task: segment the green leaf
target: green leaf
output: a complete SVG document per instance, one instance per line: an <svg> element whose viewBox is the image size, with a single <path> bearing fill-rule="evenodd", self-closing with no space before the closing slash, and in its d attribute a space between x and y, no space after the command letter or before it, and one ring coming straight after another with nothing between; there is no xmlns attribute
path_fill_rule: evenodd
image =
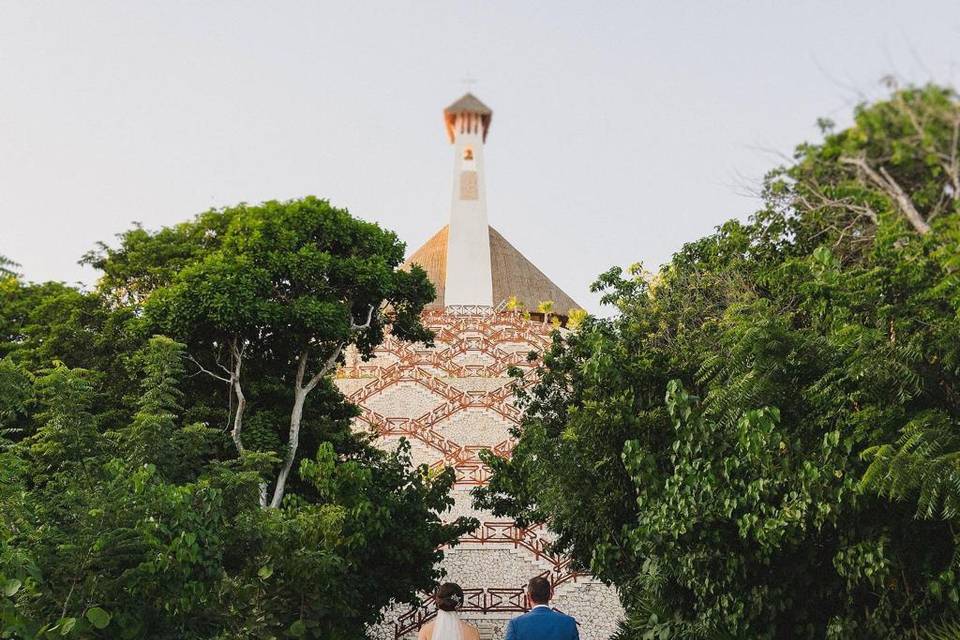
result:
<svg viewBox="0 0 960 640"><path fill-rule="evenodd" d="M60 635L65 636L69 635L75 627L77 622L77 619L73 617L69 617L62 620L60 624Z"/></svg>
<svg viewBox="0 0 960 640"><path fill-rule="evenodd" d="M7 579L3 584L3 589L2 589L4 596L8 597L12 597L19 591L22 586L22 581L15 579Z"/></svg>
<svg viewBox="0 0 960 640"><path fill-rule="evenodd" d="M291 636L299 638L306 636L307 629L305 623L301 620L297 620L289 627L288 632Z"/></svg>
<svg viewBox="0 0 960 640"><path fill-rule="evenodd" d="M104 629L110 624L111 616L107 611L99 607L92 607L85 614L88 621L97 629Z"/></svg>
<svg viewBox="0 0 960 640"><path fill-rule="evenodd" d="M258 571L258 575L260 579L265 580L272 576L273 572L273 568L269 566L262 566Z"/></svg>

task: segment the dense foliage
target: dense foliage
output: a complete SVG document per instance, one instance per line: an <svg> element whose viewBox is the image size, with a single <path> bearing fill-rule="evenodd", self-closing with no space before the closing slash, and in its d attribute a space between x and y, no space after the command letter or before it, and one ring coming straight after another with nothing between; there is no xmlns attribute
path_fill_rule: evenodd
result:
<svg viewBox="0 0 960 640"><path fill-rule="evenodd" d="M392 601L411 601L437 579L438 549L475 525L466 519L443 525L439 515L450 506L451 469L435 475L410 466L407 448L384 454L349 428L354 412L328 379L345 348L369 353L389 323L402 338L429 339L418 314L433 292L422 271L398 271L404 248L395 236L316 199L208 212L187 223L152 233L138 227L122 235L118 248L103 247L86 258L105 273L96 292L85 292L57 283L27 284L13 274L0 275L0 637L257 638L357 638Z"/></svg>
<svg viewBox="0 0 960 640"><path fill-rule="evenodd" d="M595 285L618 313L610 319L588 318L576 331L557 337L540 365L540 383L524 396L525 417L512 460L487 459L496 471L489 486L477 492L481 504L522 520L547 520L559 535L557 546L620 589L629 614L622 638L868 638L943 637L960 611L960 511L960 103L953 91L929 87L894 90L890 99L858 108L852 127L838 132L825 122L823 142L799 146L793 162L766 177L762 208L748 223L728 222L711 235L687 245L653 278L640 269L608 271Z"/></svg>
<svg viewBox="0 0 960 640"><path fill-rule="evenodd" d="M382 340L386 323L399 339L428 340L430 335L420 324L419 313L433 295L433 287L419 266L408 272L396 269L403 259L404 244L374 224L360 221L324 202L309 197L301 201L236 207L151 236L137 228L125 236L119 250L106 249L89 259L107 273L103 286L114 299L144 299L143 309L147 323L187 343L196 370L227 386L235 404L230 431L237 449L244 453L254 443L278 453L282 460L260 498L275 507L281 504L288 480L300 455L299 440L316 434L305 433L303 419L310 394L330 397L332 391L328 376L339 363L344 349L354 345L365 356ZM285 421L289 424L285 434L273 426ZM244 433L247 417L256 431ZM164 259L158 270L157 255Z"/></svg>

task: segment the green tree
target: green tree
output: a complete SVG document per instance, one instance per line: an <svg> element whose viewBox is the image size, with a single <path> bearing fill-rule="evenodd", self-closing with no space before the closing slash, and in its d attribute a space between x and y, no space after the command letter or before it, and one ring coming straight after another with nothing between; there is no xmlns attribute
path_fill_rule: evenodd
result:
<svg viewBox="0 0 960 640"><path fill-rule="evenodd" d="M247 379L262 386L265 378L278 388L288 388L289 404L286 434L276 434L277 451L282 461L262 497L265 506L279 507L299 453L305 407L312 391L327 384L326 379L341 361L344 349L353 346L366 356L382 339L387 324L400 339L429 340L429 334L418 321L421 309L433 296L433 288L422 269L398 270L405 247L394 235L313 197L298 201L270 202L256 207L244 206L199 216L195 221L151 235L138 228L124 237L124 246L91 260L108 274L102 284L108 297L122 300L133 289L144 303L146 317L155 327L188 343L195 367L233 390L231 435L239 452L245 451L244 419L249 401ZM154 267L155 256L176 256L175 266Z"/></svg>
<svg viewBox="0 0 960 640"><path fill-rule="evenodd" d="M128 361L130 354L142 347L149 335L143 331L131 331L131 321L136 315L134 308L109 307L97 293L84 292L59 282L26 283L18 278L0 279L0 358L8 358L31 372L49 368L59 361L72 368L84 368L91 371L98 391L96 412L115 427L123 424L130 419L132 403L124 397L138 384L136 371Z"/></svg>
<svg viewBox="0 0 960 640"><path fill-rule="evenodd" d="M960 413L960 299L957 295L960 213L955 185L960 105L952 91L930 87L895 91L890 99L858 108L852 128L836 132L826 126L823 142L799 146L794 163L769 174L764 189L765 207L748 223L728 222L710 236L684 246L655 278L644 277L641 267L604 273L594 287L619 313L610 319L587 318L574 333L556 336L540 367L540 383L521 397L526 413L511 460L487 459L495 471L489 487L477 492L480 504L522 520L546 520L558 533L557 547L619 588L630 615L622 638L918 638L959 613L956 430Z"/></svg>
<svg viewBox="0 0 960 640"><path fill-rule="evenodd" d="M18 276L14 269L21 266L0 253L0 278L8 278Z"/></svg>
<svg viewBox="0 0 960 640"><path fill-rule="evenodd" d="M268 638L273 637L357 638L390 603L411 602L436 583L441 549L477 524L466 518L444 525L439 515L451 506L452 469L438 474L412 467L407 445L390 454L375 449L349 426L356 413L328 379L346 347L368 355L387 329L407 339L429 340L418 313L434 293L422 270L398 271L404 248L394 235L313 198L209 212L192 221L154 233L135 226L114 249L104 245L85 259L104 273L96 292L83 292L58 283L28 284L17 278L0 279L0 589L0 637ZM263 510L260 502L271 487L276 508ZM247 410L237 413L238 390L246 396ZM166 330L187 344L150 335Z"/></svg>
<svg viewBox="0 0 960 640"><path fill-rule="evenodd" d="M136 414L129 425L117 431L100 431L94 409L96 392L90 372L58 366L34 381L39 402L33 435L0 451L0 506L2 510L0 572L11 587L0 607L1 631L20 637L264 638L290 633L302 637L354 639L393 600L410 600L434 583L440 546L457 538L474 523L441 524L438 513L449 507L452 470L432 477L425 468L411 469L407 448L390 455L368 448L345 459L328 442L300 466L306 482L314 488L313 499L299 498L282 509L262 510L258 503L260 476L244 462L211 460L205 453L221 436L219 430L181 422L184 345L157 336L135 358L143 374Z"/></svg>

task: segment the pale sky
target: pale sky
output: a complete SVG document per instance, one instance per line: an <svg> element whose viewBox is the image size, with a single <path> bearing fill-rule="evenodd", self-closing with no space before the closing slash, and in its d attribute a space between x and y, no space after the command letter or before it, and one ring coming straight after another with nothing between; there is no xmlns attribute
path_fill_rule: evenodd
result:
<svg viewBox="0 0 960 640"><path fill-rule="evenodd" d="M485 156L490 223L586 308L599 311L588 284L609 266L642 262L654 269L682 245L732 217L744 218L759 205L747 192L799 142L818 138L815 120L822 115L844 124L857 101L884 94L879 79L890 73L907 82L957 83L960 78L960 4L956 1L836 1L464 2L240 2L0 0L0 253L20 262L27 279L93 282L95 273L76 264L82 253L138 221L151 228L177 223L211 207L315 194L399 233L411 252L448 220L453 154L444 134L441 111L465 91L464 77L477 78L472 91L495 111Z"/></svg>

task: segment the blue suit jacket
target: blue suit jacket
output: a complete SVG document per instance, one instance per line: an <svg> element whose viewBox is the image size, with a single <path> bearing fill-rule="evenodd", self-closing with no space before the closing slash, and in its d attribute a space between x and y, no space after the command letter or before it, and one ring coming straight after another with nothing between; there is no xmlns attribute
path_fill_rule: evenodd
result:
<svg viewBox="0 0 960 640"><path fill-rule="evenodd" d="M574 618L546 607L535 607L525 614L513 619L508 623L505 640L579 640L579 635Z"/></svg>

